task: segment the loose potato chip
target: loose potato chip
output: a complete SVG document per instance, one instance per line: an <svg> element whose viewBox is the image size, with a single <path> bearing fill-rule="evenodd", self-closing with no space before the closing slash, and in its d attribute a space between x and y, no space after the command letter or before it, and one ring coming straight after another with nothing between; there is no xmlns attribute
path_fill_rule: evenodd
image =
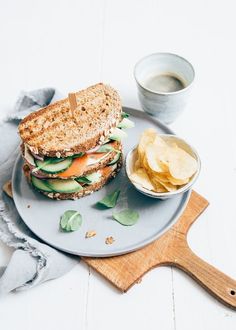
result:
<svg viewBox="0 0 236 330"><path fill-rule="evenodd" d="M175 178L176 179L185 180L191 177L197 170L197 163L195 159L192 156L182 149L178 147L174 147L176 148L171 148L171 150L169 153L170 158L169 161L169 169L171 176Z"/></svg>
<svg viewBox="0 0 236 330"><path fill-rule="evenodd" d="M132 173L130 177L131 181L135 182L135 183L139 184L143 187L149 190L151 190L155 191L155 189L147 174L144 169L140 168L136 171L137 172Z"/></svg>

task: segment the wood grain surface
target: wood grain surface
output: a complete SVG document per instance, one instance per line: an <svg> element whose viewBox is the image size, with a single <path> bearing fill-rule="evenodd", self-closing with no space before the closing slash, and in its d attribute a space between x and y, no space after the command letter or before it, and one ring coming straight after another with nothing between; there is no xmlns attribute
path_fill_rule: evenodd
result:
<svg viewBox="0 0 236 330"><path fill-rule="evenodd" d="M106 258L92 258L84 257L82 258L85 262L108 280L120 290L125 293L130 287L141 279L143 275L153 268L163 265L168 265L175 266L183 270L194 279L211 294L220 301L230 307L236 309L236 281L232 279L195 255L190 248L187 242L187 233L192 224L205 209L208 205L208 201L204 198L195 192L192 192L189 202L184 212L177 223L173 227L157 240L145 247L137 251L124 255Z"/></svg>

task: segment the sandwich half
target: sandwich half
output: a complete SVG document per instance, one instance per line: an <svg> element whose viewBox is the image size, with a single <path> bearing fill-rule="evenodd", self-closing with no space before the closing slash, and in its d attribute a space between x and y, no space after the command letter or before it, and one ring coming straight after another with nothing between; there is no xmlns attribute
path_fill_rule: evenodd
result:
<svg viewBox="0 0 236 330"><path fill-rule="evenodd" d="M122 108L120 98L118 94L112 87L100 83L79 92L74 93L76 105L73 110L69 98L59 101L29 115L20 122L19 129L19 133L23 142L28 148L34 157L48 157L65 158L83 152L83 153L105 143L109 140L119 140L126 135L123 129L131 124L127 118L122 119Z"/></svg>
<svg viewBox="0 0 236 330"><path fill-rule="evenodd" d="M57 199L78 199L99 189L118 173L122 165L122 145L121 140L127 135L124 129L134 127L133 121L127 119L128 115L122 112L121 102L118 93L111 87L101 83L71 95L67 98L50 105L29 115L22 120L19 126L19 133L22 140L21 150L24 161L23 172L34 188L50 198Z"/></svg>

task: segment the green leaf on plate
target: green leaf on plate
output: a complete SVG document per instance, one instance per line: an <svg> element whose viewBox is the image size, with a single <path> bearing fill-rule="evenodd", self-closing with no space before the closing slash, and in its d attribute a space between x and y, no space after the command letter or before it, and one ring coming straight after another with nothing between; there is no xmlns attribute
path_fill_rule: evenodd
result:
<svg viewBox="0 0 236 330"><path fill-rule="evenodd" d="M135 225L139 218L139 216L138 212L135 211L130 209L125 209L120 212L116 213L113 213L113 218L121 224L125 226L130 226Z"/></svg>
<svg viewBox="0 0 236 330"><path fill-rule="evenodd" d="M73 210L68 210L64 212L65 213L61 216L60 223L60 228L64 231L69 232L78 230L82 224L82 218L81 214L77 211Z"/></svg>
<svg viewBox="0 0 236 330"><path fill-rule="evenodd" d="M115 191L111 193L106 196L101 200L98 203L97 201L97 205L101 206L105 206L107 208L112 208L116 206L120 193L120 190L115 190Z"/></svg>

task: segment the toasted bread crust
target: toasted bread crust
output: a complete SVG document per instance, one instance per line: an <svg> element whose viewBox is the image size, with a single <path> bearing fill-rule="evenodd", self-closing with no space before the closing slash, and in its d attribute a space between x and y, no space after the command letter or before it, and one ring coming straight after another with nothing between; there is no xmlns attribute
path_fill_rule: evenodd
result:
<svg viewBox="0 0 236 330"><path fill-rule="evenodd" d="M68 98L61 100L31 114L24 118L21 122L18 129L21 138L28 146L31 151L38 155L52 157L66 157L80 152L84 152L104 142L113 128L117 126L121 119L121 114L122 110L120 98L117 92L110 86L100 83L83 90L76 93L77 107L74 111L71 111Z"/></svg>
<svg viewBox="0 0 236 330"><path fill-rule="evenodd" d="M117 175L120 170L122 166L122 157L121 157L117 164L117 166L115 170L107 176L102 177L102 179L98 182L94 184L86 186L84 189L78 192L74 193L49 193L38 190L39 192L52 199L61 200L76 200L83 197L91 194L96 191L100 189L107 183ZM30 172L29 168L27 164L23 164L23 171L29 183L31 184L31 179Z"/></svg>
<svg viewBox="0 0 236 330"><path fill-rule="evenodd" d="M115 150L114 152L111 152L104 158L99 162L93 165L89 165L86 169L81 176L84 176L94 172L106 166L113 160L116 155L116 154ZM37 174L45 178L56 178L65 179L65 180L69 178L58 177L60 173L58 173L52 174L43 172L43 171L38 170L40 171L37 171L35 176L37 176ZM30 169L36 168L30 164L24 157L24 146L22 143L21 147L22 151L22 157L24 158L24 162L30 167ZM116 150L120 150L122 153L122 146L120 142L116 141L114 147ZM70 178L74 178L72 175Z"/></svg>

